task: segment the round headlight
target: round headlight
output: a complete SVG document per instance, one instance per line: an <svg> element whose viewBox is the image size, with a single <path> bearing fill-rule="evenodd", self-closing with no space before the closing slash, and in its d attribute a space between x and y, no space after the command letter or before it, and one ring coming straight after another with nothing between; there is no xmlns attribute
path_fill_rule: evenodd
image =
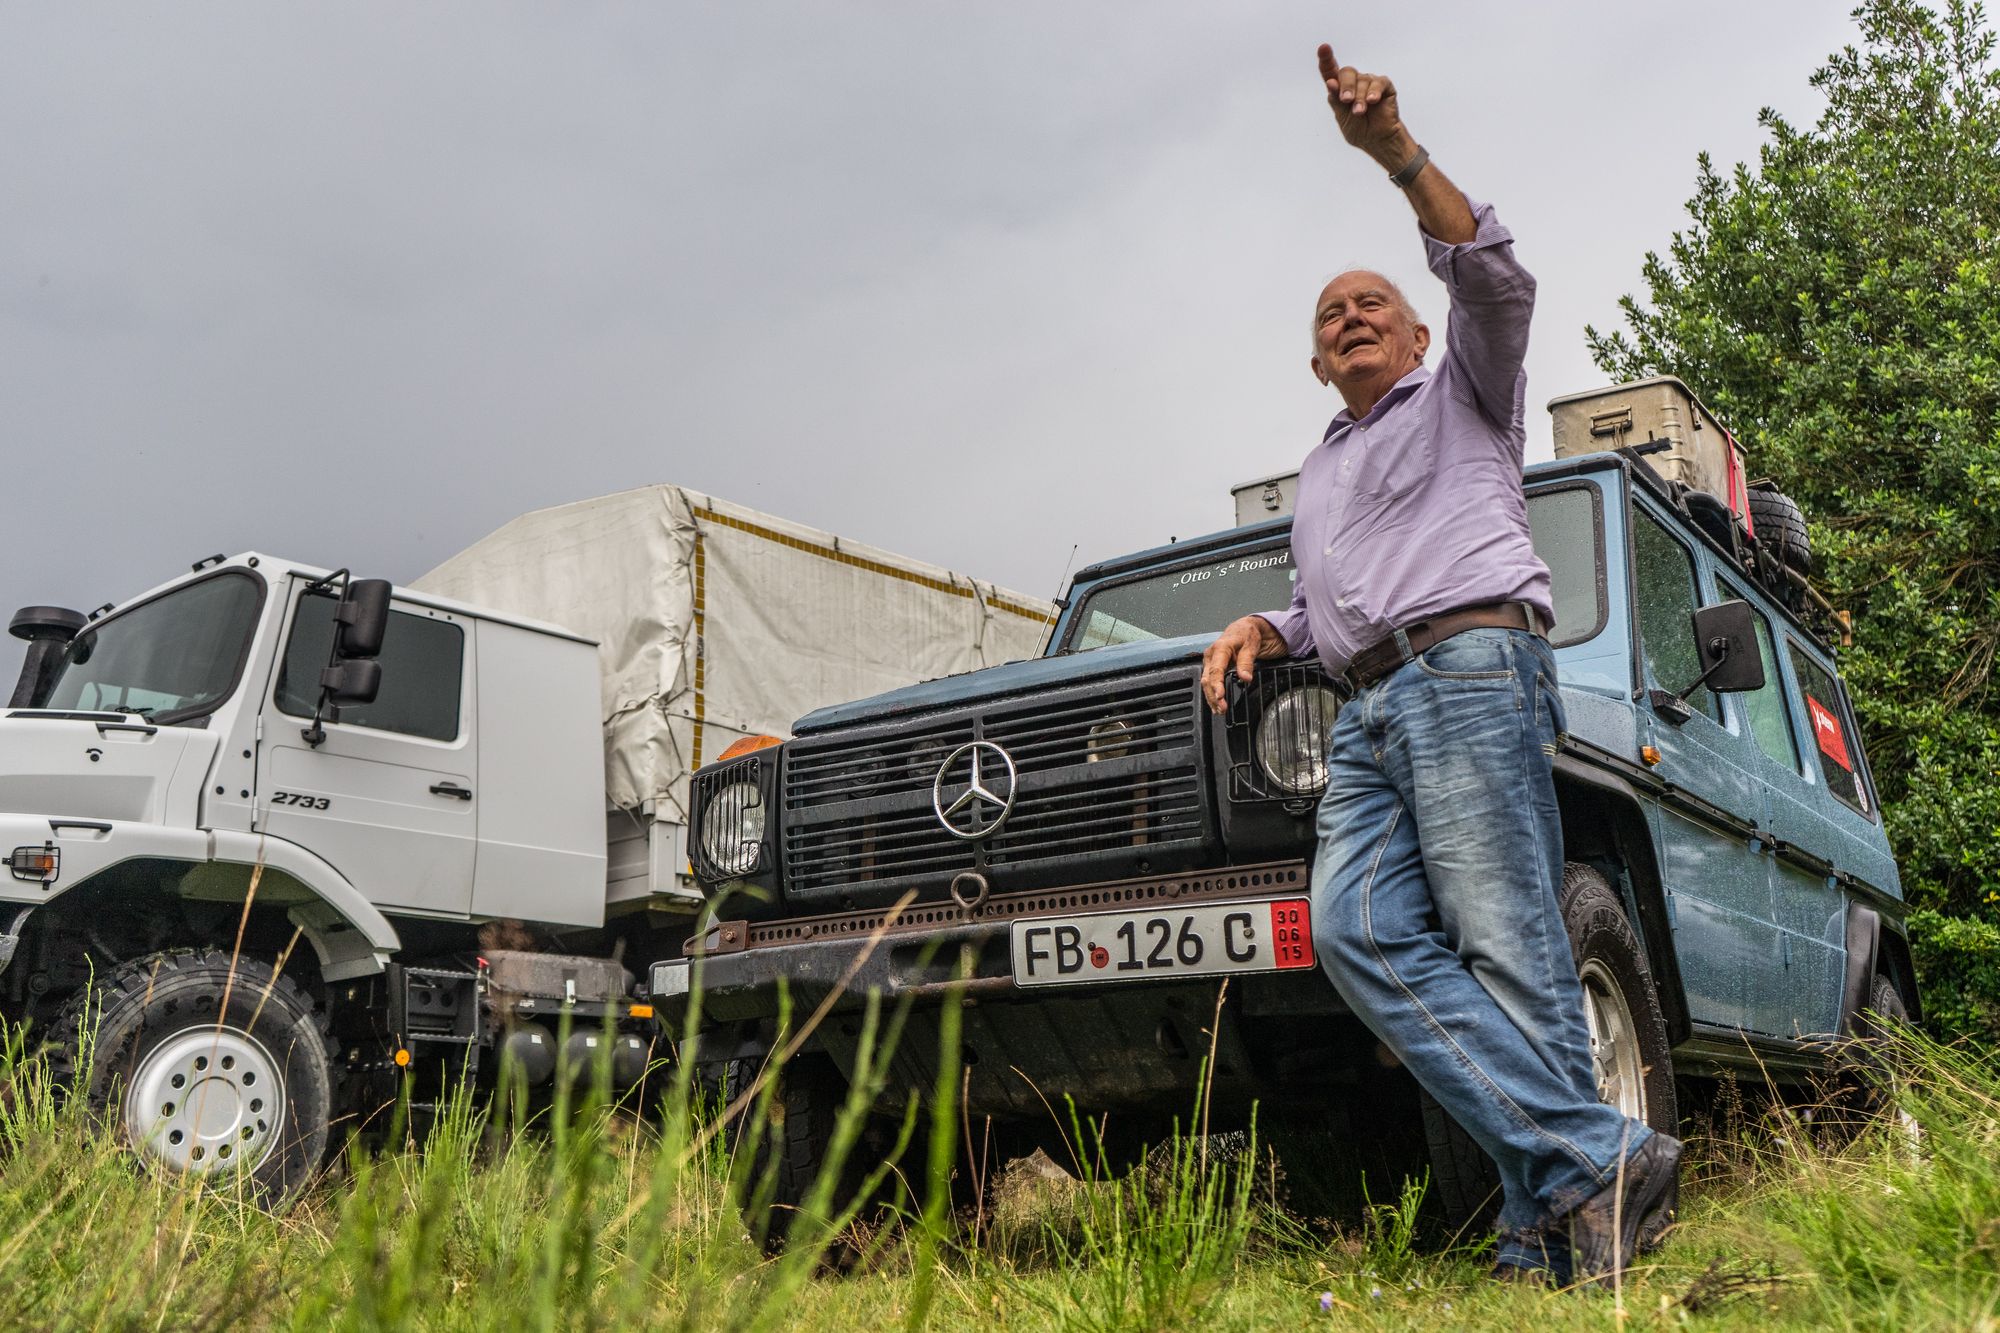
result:
<svg viewBox="0 0 2000 1333"><path fill-rule="evenodd" d="M1264 774L1286 794L1308 797L1324 789L1328 779L1328 740L1338 700L1331 689L1320 685L1304 685L1283 693L1265 709L1257 725L1254 740L1255 756Z"/></svg>
<svg viewBox="0 0 2000 1333"><path fill-rule="evenodd" d="M766 812L759 792L753 783L744 780L722 787L713 794L703 814L700 835L703 858L714 869L728 876L738 876L750 873L758 868L766 825Z"/></svg>

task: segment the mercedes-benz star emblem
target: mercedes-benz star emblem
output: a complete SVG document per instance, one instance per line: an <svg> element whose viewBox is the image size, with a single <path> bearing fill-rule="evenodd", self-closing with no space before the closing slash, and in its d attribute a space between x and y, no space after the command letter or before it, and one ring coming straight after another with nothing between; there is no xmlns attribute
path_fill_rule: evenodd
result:
<svg viewBox="0 0 2000 1333"><path fill-rule="evenodd" d="M999 829L1013 809L1018 777L1013 760L1001 746L987 741L972 741L955 748L940 766L933 784L933 808L941 824L952 836L969 841L988 837ZM956 790L961 782L966 785L947 804L947 787Z"/></svg>

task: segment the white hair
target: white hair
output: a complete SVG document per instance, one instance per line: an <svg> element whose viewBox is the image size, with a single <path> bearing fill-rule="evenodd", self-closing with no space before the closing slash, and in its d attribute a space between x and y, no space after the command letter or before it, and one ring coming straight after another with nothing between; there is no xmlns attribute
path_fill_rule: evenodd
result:
<svg viewBox="0 0 2000 1333"><path fill-rule="evenodd" d="M1395 299L1402 312L1413 327L1423 324L1422 318L1399 284L1380 271L1363 265L1351 265L1332 272L1323 278L1320 285L1322 294L1334 281L1354 273L1366 273L1381 279ZM1310 329L1314 354L1318 354L1318 341L1319 317L1316 296Z"/></svg>

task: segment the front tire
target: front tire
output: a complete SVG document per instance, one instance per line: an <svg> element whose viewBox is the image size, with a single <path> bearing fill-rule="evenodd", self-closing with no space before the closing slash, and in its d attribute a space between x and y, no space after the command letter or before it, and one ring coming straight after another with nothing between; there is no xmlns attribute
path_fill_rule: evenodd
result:
<svg viewBox="0 0 2000 1333"><path fill-rule="evenodd" d="M1621 896L1597 869L1574 862L1566 864L1559 903L1582 990L1598 1098L1659 1132L1678 1134L1679 1116L1667 1023L1642 945L1627 916ZM1500 1204L1500 1174L1489 1158L1436 1101L1425 1095L1424 1109L1436 1194L1452 1228L1466 1234L1490 1224Z"/></svg>
<svg viewBox="0 0 2000 1333"><path fill-rule="evenodd" d="M209 950L158 953L128 963L69 1001L55 1022L53 1060L58 1081L85 1100L149 1169L244 1185L264 1203L280 1203L306 1187L325 1155L330 1137L331 1074L325 1038L314 1006L293 981L258 961Z"/></svg>

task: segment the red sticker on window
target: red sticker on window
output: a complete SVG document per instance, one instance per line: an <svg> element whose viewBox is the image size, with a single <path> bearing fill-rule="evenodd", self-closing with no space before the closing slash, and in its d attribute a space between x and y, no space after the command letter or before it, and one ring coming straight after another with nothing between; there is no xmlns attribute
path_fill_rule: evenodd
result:
<svg viewBox="0 0 2000 1333"><path fill-rule="evenodd" d="M1806 699L1813 724L1816 741L1819 749L1843 768L1852 771L1853 765L1849 755L1842 727L1836 715L1817 700L1808 695Z"/></svg>

